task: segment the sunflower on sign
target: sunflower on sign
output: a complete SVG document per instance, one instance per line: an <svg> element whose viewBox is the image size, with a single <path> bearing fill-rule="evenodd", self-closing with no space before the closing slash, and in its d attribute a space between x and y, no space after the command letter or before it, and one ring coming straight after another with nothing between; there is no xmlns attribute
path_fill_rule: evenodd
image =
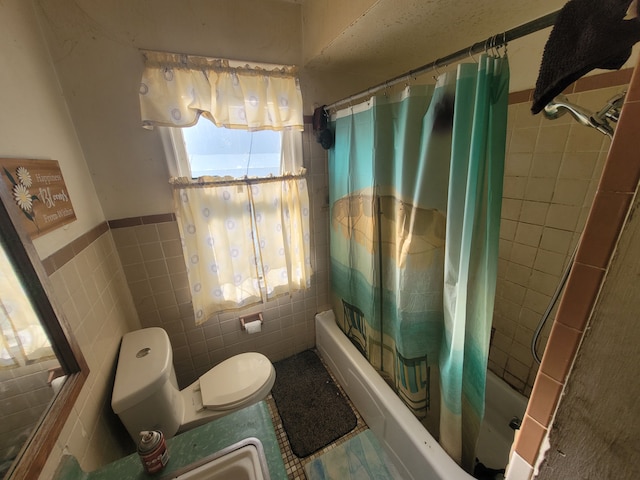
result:
<svg viewBox="0 0 640 480"><path fill-rule="evenodd" d="M15 177L17 177L17 181L11 173L5 168L3 168L5 173L13 185L12 192L15 201L25 216L37 226L33 212L33 202L38 201L38 197L30 193L29 189L32 185L32 180L31 175L27 168L20 166L15 170Z"/></svg>

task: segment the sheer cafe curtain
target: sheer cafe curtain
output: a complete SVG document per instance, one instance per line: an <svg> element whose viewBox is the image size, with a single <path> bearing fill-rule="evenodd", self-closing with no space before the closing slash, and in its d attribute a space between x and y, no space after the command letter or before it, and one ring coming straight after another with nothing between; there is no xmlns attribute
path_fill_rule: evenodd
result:
<svg viewBox="0 0 640 480"><path fill-rule="evenodd" d="M293 148L283 140L281 177L232 179L228 177L172 178L174 202L188 273L196 324L202 324L216 312L245 307L308 288L311 274L309 220L309 200L306 180L303 175L301 148ZM283 132L285 140L293 132L303 130L302 96L292 67L234 65L232 61L158 52L144 52L145 66L140 89L140 101L143 127L151 129L155 126L186 127L196 124L200 116L220 127L243 129L251 131L269 129Z"/></svg>
<svg viewBox="0 0 640 480"><path fill-rule="evenodd" d="M39 318L33 308L20 280L16 277L12 264L6 254L4 248L0 248L0 368L22 366L41 359L48 358L54 355L48 338L39 322Z"/></svg>

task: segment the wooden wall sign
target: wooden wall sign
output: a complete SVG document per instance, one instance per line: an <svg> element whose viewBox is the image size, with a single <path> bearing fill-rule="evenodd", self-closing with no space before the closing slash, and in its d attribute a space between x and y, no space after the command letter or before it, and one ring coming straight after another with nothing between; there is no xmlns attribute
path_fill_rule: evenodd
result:
<svg viewBox="0 0 640 480"><path fill-rule="evenodd" d="M77 219L58 163L54 160L41 160L6 158L0 158L0 173L9 189L13 199L24 216L24 224L31 238L36 238L71 222Z"/></svg>

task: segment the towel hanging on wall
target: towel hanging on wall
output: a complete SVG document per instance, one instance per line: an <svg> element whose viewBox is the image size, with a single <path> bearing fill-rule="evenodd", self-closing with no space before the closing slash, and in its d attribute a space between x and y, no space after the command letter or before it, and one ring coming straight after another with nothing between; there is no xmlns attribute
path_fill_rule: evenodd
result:
<svg viewBox="0 0 640 480"><path fill-rule="evenodd" d="M631 54L632 46L640 40L640 18L624 19L633 0L570 0L560 12L545 47L534 94L531 111L535 114L539 113L550 101L572 83L593 69L599 68L612 70L621 68ZM635 9L640 10L640 2Z"/></svg>
<svg viewBox="0 0 640 480"><path fill-rule="evenodd" d="M334 139L333 133L328 126L329 115L326 109L326 105L315 108L313 116L313 131L317 142L326 150L330 149L333 145Z"/></svg>

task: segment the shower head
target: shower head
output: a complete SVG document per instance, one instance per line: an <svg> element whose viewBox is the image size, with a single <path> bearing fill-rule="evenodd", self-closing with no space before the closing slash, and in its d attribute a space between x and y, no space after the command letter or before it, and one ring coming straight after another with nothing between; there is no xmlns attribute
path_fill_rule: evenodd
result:
<svg viewBox="0 0 640 480"><path fill-rule="evenodd" d="M564 95L560 95L544 107L543 112L545 117L549 119L556 119L568 112L572 115L573 118L581 124L587 126L594 128L602 133L611 137L613 134L613 129L608 123L605 118L600 118L593 113L579 106L572 103Z"/></svg>

